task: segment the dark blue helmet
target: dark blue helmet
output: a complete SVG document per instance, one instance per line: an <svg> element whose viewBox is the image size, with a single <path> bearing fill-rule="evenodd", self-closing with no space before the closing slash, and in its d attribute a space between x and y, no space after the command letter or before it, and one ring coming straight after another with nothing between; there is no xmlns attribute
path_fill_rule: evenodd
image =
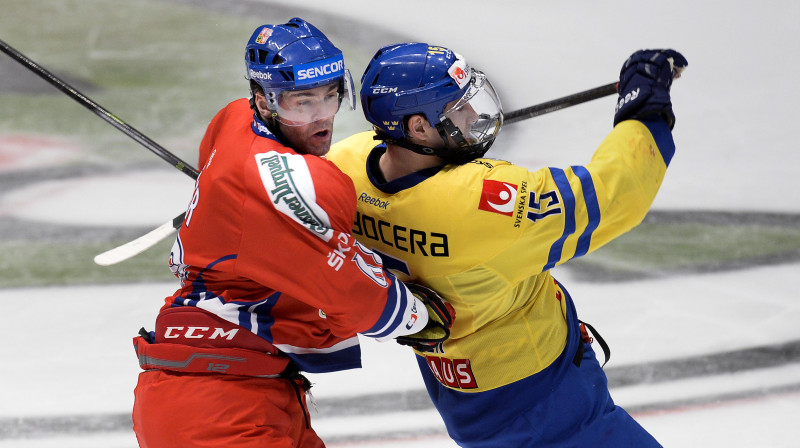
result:
<svg viewBox="0 0 800 448"><path fill-rule="evenodd" d="M502 124L502 107L491 84L482 72L472 69L460 55L446 48L420 43L402 43L381 48L370 62L362 78L361 101L365 116L374 126L380 138L420 153L437 155L453 163L462 163L483 156L490 147ZM445 149L424 148L407 141L404 118L416 114L423 114L431 125L437 129L445 142ZM475 117L467 124L451 118L451 114L468 109Z"/></svg>
<svg viewBox="0 0 800 448"><path fill-rule="evenodd" d="M278 96L280 92L290 90L303 90L339 82L339 102L343 98L347 98L351 109L354 109L354 93L349 72L345 67L342 51L332 44L322 32L311 24L300 18L295 18L284 24L258 26L247 43L245 54L246 78L262 87L268 101L269 107L275 117L278 112Z"/></svg>

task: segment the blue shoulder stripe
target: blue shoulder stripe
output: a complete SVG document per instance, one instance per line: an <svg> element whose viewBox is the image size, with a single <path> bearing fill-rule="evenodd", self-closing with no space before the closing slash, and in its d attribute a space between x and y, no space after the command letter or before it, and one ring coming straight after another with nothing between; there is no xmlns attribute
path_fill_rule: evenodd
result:
<svg viewBox="0 0 800 448"><path fill-rule="evenodd" d="M575 198L565 172L562 169L550 167L550 171L561 195L564 207L564 230L562 235L551 247L547 264L543 267L543 272L553 268L562 257L563 245L567 238L576 231L575 214Z"/></svg>
<svg viewBox="0 0 800 448"><path fill-rule="evenodd" d="M572 166L573 171L581 181L584 202L588 213L589 222L579 238L574 256L576 258L584 255L588 252L591 242L592 235L599 225L601 216L595 188L589 171L584 166Z"/></svg>

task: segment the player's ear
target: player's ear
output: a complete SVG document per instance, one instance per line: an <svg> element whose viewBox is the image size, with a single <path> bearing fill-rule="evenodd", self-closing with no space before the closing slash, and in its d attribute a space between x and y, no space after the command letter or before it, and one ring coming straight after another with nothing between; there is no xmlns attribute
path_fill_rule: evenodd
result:
<svg viewBox="0 0 800 448"><path fill-rule="evenodd" d="M265 96L263 92L259 91L254 93L255 100L255 104L258 110L262 117L268 117L270 114L267 101Z"/></svg>
<svg viewBox="0 0 800 448"><path fill-rule="evenodd" d="M416 141L426 141L427 129L431 126L423 115L416 114L408 118L407 130L407 134L410 140L412 139Z"/></svg>

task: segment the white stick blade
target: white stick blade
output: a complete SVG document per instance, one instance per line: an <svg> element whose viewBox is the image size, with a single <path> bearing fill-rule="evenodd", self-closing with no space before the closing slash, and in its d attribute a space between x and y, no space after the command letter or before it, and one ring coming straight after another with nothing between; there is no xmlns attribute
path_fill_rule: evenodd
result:
<svg viewBox="0 0 800 448"><path fill-rule="evenodd" d="M171 220L142 236L123 245L116 247L94 257L94 262L101 266L109 266L131 258L150 248L171 235L176 230Z"/></svg>

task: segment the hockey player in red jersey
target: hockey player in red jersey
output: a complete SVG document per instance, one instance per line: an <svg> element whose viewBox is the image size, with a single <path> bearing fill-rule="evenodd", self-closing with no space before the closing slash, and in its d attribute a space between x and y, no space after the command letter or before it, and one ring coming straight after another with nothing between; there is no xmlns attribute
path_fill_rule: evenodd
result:
<svg viewBox="0 0 800 448"><path fill-rule="evenodd" d="M141 331L134 343L141 368L133 412L134 429L141 447L324 447L310 424L304 396L310 384L301 372L321 373L361 367L357 333L383 340L395 339L418 348L447 339L451 317L437 295L426 288L403 284L382 268L381 259L349 235L356 209L354 187L350 179L322 156L329 150L334 117L344 99L354 106L352 84L340 50L312 25L296 17L286 24L258 26L248 42L245 57L252 98L233 101L213 118L201 143L199 166L203 167L171 254L170 265L182 285L160 309L153 332Z"/></svg>

